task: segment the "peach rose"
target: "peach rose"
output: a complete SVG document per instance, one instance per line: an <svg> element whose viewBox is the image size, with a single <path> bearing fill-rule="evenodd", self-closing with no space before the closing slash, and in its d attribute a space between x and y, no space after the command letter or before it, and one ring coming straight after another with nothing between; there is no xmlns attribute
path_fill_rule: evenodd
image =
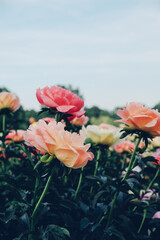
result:
<svg viewBox="0 0 160 240"><path fill-rule="evenodd" d="M20 130L14 131L16 130L12 130L7 134L6 138L7 139L5 142L9 143L12 141L8 140L10 139L14 141L15 142L19 142L24 141L24 135L25 131L24 130Z"/></svg>
<svg viewBox="0 0 160 240"><path fill-rule="evenodd" d="M75 117L71 122L73 125L78 126L86 125L89 119L88 117L83 115L84 116L79 117Z"/></svg>
<svg viewBox="0 0 160 240"><path fill-rule="evenodd" d="M55 155L59 161L61 161L65 166L73 168L79 168L84 166L87 164L88 160L92 160L94 156L92 152L87 152L90 146L90 144L88 144L84 145L84 142L85 138L76 133L71 133L67 131L64 130L64 124L60 122L56 123L57 122L52 121L47 124L44 120L39 120L36 125L37 126L30 126L28 130L26 131L25 136L25 141L29 143L33 146L37 148L39 150L43 152L48 153L51 155Z"/></svg>
<svg viewBox="0 0 160 240"><path fill-rule="evenodd" d="M159 114L158 110L153 110L148 108L144 106L140 103L131 102L125 106L127 107L117 111L117 115L122 118L122 119L115 121L117 122L121 122L125 124L134 129L137 129L148 133L153 136L160 136L160 112Z"/></svg>
<svg viewBox="0 0 160 240"><path fill-rule="evenodd" d="M60 87L56 86L48 87L48 86L42 89L37 89L36 94L37 100L38 98L39 103L50 108L54 108L59 112L66 113L72 115L73 119L75 117L79 117L83 115L84 115L85 111L80 111L80 110L84 105L84 101L76 95L70 91Z"/></svg>
<svg viewBox="0 0 160 240"><path fill-rule="evenodd" d="M7 92L3 91L5 92L0 92L0 110L4 109L5 108L12 110L10 111L15 111L19 109L20 105L19 100L20 99L13 94L9 92Z"/></svg>
<svg viewBox="0 0 160 240"><path fill-rule="evenodd" d="M85 128L83 125L81 132L80 130L80 134L85 136L87 138L91 138L93 142L98 144L102 144L106 145L111 146L117 143L120 139L120 133L119 129L115 127L116 128L110 128L106 129L96 125L89 125Z"/></svg>
<svg viewBox="0 0 160 240"><path fill-rule="evenodd" d="M127 152L132 153L135 147L135 144L132 142L128 141L124 141L120 143L115 146L114 145L114 150L119 153Z"/></svg>

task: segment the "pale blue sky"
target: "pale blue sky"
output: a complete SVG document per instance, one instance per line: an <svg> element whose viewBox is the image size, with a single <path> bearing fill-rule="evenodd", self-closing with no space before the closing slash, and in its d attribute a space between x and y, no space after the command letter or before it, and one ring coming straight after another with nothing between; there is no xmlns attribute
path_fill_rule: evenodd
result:
<svg viewBox="0 0 160 240"><path fill-rule="evenodd" d="M36 89L59 84L67 85L71 84L75 88L79 88L85 99L85 106L89 107L96 105L105 109L111 110L118 106L122 106L131 101L138 101L152 107L160 101L160 0L150 0L40 0L0 0L0 87L6 87L20 97L20 100L25 109L34 109L39 110L40 106L35 96Z"/></svg>

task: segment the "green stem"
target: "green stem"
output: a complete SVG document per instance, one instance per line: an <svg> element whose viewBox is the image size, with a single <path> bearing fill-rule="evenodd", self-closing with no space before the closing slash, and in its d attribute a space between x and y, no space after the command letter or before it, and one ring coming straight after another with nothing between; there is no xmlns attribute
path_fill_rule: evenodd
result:
<svg viewBox="0 0 160 240"><path fill-rule="evenodd" d="M96 176L99 163L99 158L100 160L101 153L100 148L97 152L97 156L96 161L94 172L94 178ZM93 189L93 185L90 190L90 193L92 193Z"/></svg>
<svg viewBox="0 0 160 240"><path fill-rule="evenodd" d="M106 215L108 211L108 209L106 209L104 213L99 222L99 225L101 223L106 216Z"/></svg>
<svg viewBox="0 0 160 240"><path fill-rule="evenodd" d="M158 175L160 170L160 167L158 167L158 168L155 175L152 180L149 184L147 188L146 187L146 192L149 188L150 190L150 188L154 182Z"/></svg>
<svg viewBox="0 0 160 240"><path fill-rule="evenodd" d="M5 113L2 118L2 128L3 134L5 131L5 124L6 118Z"/></svg>
<svg viewBox="0 0 160 240"><path fill-rule="evenodd" d="M31 232L32 236L31 240L32 239L34 240L34 236L33 236L35 229L35 218L40 205L44 198L48 189L53 175L54 169L55 168L53 168L49 177L48 178L47 182L43 191L39 199L39 200L36 205L31 216Z"/></svg>
<svg viewBox="0 0 160 240"><path fill-rule="evenodd" d="M138 147L141 140L141 138L139 138L137 142L134 150L131 157L131 160L130 160L128 168L122 180L123 181L127 178L129 174L132 169L135 158L136 152Z"/></svg>
<svg viewBox="0 0 160 240"><path fill-rule="evenodd" d="M118 194L118 192L116 191L113 197L111 206L108 218L107 224L105 229L107 229L109 226L112 220L113 211L114 207Z"/></svg>
<svg viewBox="0 0 160 240"><path fill-rule="evenodd" d="M147 209L144 209L143 217L141 223L141 224L137 232L138 233L140 233L142 227L144 223L147 213Z"/></svg>
<svg viewBox="0 0 160 240"><path fill-rule="evenodd" d="M98 149L96 162L94 173L94 176L96 176L97 171L99 163L100 155L101 155L101 151L99 150Z"/></svg>
<svg viewBox="0 0 160 240"><path fill-rule="evenodd" d="M76 191L73 197L74 201L76 198L78 193L82 180L83 171L83 167L82 166L81 171L78 184Z"/></svg>
<svg viewBox="0 0 160 240"><path fill-rule="evenodd" d="M125 154L124 157L122 161L121 168L121 170L123 170L126 162L127 156Z"/></svg>
<svg viewBox="0 0 160 240"><path fill-rule="evenodd" d="M34 206L36 199L37 192L39 183L39 179L40 178L36 177L36 181L35 185L34 194L32 201L32 206Z"/></svg>

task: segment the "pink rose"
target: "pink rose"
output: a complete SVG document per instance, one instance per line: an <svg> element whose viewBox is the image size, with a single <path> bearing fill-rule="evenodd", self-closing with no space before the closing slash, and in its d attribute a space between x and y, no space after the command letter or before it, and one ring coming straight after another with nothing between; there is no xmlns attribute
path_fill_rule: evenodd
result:
<svg viewBox="0 0 160 240"><path fill-rule="evenodd" d="M121 110L118 110L117 113L118 116L122 118L121 119L116 121L117 122L121 122L125 124L134 129L137 129L148 133L153 136L160 136L160 112L159 114L158 110L152 110L146 107L145 107L140 103L130 102L132 103L127 104L126 107Z"/></svg>
<svg viewBox="0 0 160 240"><path fill-rule="evenodd" d="M90 144L88 144L84 145L84 142L85 138L76 133L71 133L67 131L64 130L64 126L65 125L60 122L56 123L57 122L52 121L47 124L44 120L39 120L35 126L30 126L28 130L26 131L25 136L25 141L26 141L35 147L39 150L43 152L48 153L51 155L55 155L59 161L60 161L66 166L72 168L79 168L83 167L87 164L88 160L92 160L94 156L92 152L87 152L90 146Z"/></svg>
<svg viewBox="0 0 160 240"><path fill-rule="evenodd" d="M19 142L24 141L24 135L25 131L24 130L20 130L14 131L16 130L12 130L7 134L6 139L5 143L6 142L7 143L11 143L11 139L12 140L15 142Z"/></svg>
<svg viewBox="0 0 160 240"><path fill-rule="evenodd" d="M43 105L51 108L55 108L58 112L66 113L72 115L72 118L77 117L82 117L80 116L84 115L85 111L80 111L81 109L84 105L84 101L79 97L70 91L60 87L56 86L48 87L48 86L42 89L37 89L36 94L37 100L38 98L39 103Z"/></svg>
<svg viewBox="0 0 160 240"><path fill-rule="evenodd" d="M127 152L132 153L135 147L135 144L132 142L128 141L124 141L120 143L115 146L114 145L114 150L119 153Z"/></svg>
<svg viewBox="0 0 160 240"><path fill-rule="evenodd" d="M152 198L158 199L159 198L159 194L157 192L156 194L154 189L152 190L153 189L148 189L146 193L145 194L145 190L141 190L140 193L140 197L142 201L148 201Z"/></svg>
<svg viewBox="0 0 160 240"><path fill-rule="evenodd" d="M11 110L11 111L15 111L19 109L20 105L19 100L20 99L13 94L9 92L7 92L3 91L5 92L0 92L0 110L5 109L3 108L7 108Z"/></svg>
<svg viewBox="0 0 160 240"><path fill-rule="evenodd" d="M153 215L152 219L159 218L160 218L160 211L158 211Z"/></svg>

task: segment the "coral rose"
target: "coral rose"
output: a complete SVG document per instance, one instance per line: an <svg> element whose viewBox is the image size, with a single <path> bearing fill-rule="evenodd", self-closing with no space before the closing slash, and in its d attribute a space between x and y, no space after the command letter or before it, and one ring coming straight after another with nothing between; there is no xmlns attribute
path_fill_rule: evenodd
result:
<svg viewBox="0 0 160 240"><path fill-rule="evenodd" d="M125 124L134 129L137 129L148 133L152 136L160 136L160 112L159 114L158 110L150 109L144 106L140 103L131 102L125 106L127 107L117 111L117 115L122 118L122 119L115 121L117 122L121 122Z"/></svg>
<svg viewBox="0 0 160 240"><path fill-rule="evenodd" d="M119 153L127 152L132 153L135 147L135 144L132 142L128 141L124 141L120 143L115 146L114 145L114 150Z"/></svg>
<svg viewBox="0 0 160 240"><path fill-rule="evenodd" d="M87 164L88 160L92 160L94 156L92 152L87 152L90 146L90 144L84 145L84 142L85 138L76 133L71 133L67 131L64 130L64 124L60 122L56 123L55 121L52 121L47 124L44 120L39 120L35 126L30 126L28 130L26 131L25 136L25 141L26 141L30 144L35 147L39 150L43 152L48 153L51 155L55 155L59 161L60 161L66 166L72 168L79 168L84 166Z"/></svg>
<svg viewBox="0 0 160 240"><path fill-rule="evenodd" d="M5 92L0 92L0 112L3 109L7 108L8 109L12 111L14 111L18 110L20 106L19 99L18 97L17 97L13 94L9 92L7 92L3 91Z"/></svg>
<svg viewBox="0 0 160 240"><path fill-rule="evenodd" d="M14 131L16 130L11 130L7 135L6 137L6 141L4 141L10 143L11 141L9 139L13 140L15 142L19 142L24 141L24 135L25 131L24 130L20 130Z"/></svg>
<svg viewBox="0 0 160 240"><path fill-rule="evenodd" d="M81 135L83 135L88 138L91 138L93 142L98 144L102 144L106 145L111 146L117 143L120 139L120 133L119 129L115 127L116 128L109 127L111 128L106 129L96 125L88 125L86 128L83 126L81 131L80 132Z"/></svg>
<svg viewBox="0 0 160 240"><path fill-rule="evenodd" d="M81 116L86 112L84 111L80 111L81 109L84 105L84 101L79 97L70 91L60 87L56 86L48 87L48 86L42 89L37 89L36 94L38 100L40 104L54 109L54 108L59 112L66 113L72 115L72 118Z"/></svg>
<svg viewBox="0 0 160 240"><path fill-rule="evenodd" d="M73 125L78 126L86 125L89 119L88 117L83 115L84 116L79 117L75 117L71 122Z"/></svg>

